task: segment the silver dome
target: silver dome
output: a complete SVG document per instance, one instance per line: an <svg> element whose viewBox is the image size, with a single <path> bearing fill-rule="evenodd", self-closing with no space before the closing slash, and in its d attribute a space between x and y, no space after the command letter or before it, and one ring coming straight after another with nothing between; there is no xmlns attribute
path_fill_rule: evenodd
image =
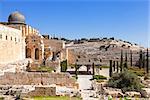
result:
<svg viewBox="0 0 150 100"><path fill-rule="evenodd" d="M17 11L16 11L12 13L11 13L8 18L8 22L11 23L20 23L25 24L25 19L24 15L23 15Z"/></svg>

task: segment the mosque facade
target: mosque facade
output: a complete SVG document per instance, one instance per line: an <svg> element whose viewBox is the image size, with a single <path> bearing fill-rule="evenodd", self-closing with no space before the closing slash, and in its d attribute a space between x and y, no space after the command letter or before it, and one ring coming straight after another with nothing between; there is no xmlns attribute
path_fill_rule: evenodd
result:
<svg viewBox="0 0 150 100"><path fill-rule="evenodd" d="M8 18L8 22L0 22L0 48L0 54L3 56L0 56L0 64L5 64L10 63L16 61L22 60L28 58L32 59L34 63L39 64L37 65L41 64L46 61L50 61L49 62L54 60L54 57L59 59L60 61L66 59L64 57L64 54L66 54L61 52L65 52L65 44L63 41L59 40L54 40L47 38L46 38L40 34L38 30L29 25L25 23L25 17L20 12L16 11L12 13L11 13ZM2 34L2 38L1 36ZM5 45L6 44L8 45Z"/></svg>

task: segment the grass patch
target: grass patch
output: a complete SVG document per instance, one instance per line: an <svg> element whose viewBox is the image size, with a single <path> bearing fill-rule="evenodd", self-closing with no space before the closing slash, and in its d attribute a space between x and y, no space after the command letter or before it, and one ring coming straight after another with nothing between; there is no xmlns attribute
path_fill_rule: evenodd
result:
<svg viewBox="0 0 150 100"><path fill-rule="evenodd" d="M31 99L36 100L82 100L79 98L75 97L61 96L48 96L44 97L34 97Z"/></svg>
<svg viewBox="0 0 150 100"><path fill-rule="evenodd" d="M134 73L139 76L144 76L146 74L144 68L139 69L138 67L129 67L128 69L129 71Z"/></svg>
<svg viewBox="0 0 150 100"><path fill-rule="evenodd" d="M100 83L104 82L104 80L96 80L96 82Z"/></svg>
<svg viewBox="0 0 150 100"><path fill-rule="evenodd" d="M78 76L74 75L71 77L76 80L78 79Z"/></svg>
<svg viewBox="0 0 150 100"><path fill-rule="evenodd" d="M0 97L0 100L4 100L4 97Z"/></svg>
<svg viewBox="0 0 150 100"><path fill-rule="evenodd" d="M48 72L52 72L54 69L51 67L43 66L41 66L36 69L37 71Z"/></svg>
<svg viewBox="0 0 150 100"><path fill-rule="evenodd" d="M102 75L94 75L92 79L92 80L96 79L94 80L106 80L108 78Z"/></svg>

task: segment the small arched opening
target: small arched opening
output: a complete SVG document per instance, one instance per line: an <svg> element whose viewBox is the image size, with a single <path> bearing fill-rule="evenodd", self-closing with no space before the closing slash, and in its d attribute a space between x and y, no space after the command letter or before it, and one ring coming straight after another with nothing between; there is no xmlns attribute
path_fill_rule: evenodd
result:
<svg viewBox="0 0 150 100"><path fill-rule="evenodd" d="M26 58L31 58L31 49L30 48L26 48Z"/></svg>
<svg viewBox="0 0 150 100"><path fill-rule="evenodd" d="M37 47L35 50L35 59L38 60L39 60L39 49Z"/></svg>

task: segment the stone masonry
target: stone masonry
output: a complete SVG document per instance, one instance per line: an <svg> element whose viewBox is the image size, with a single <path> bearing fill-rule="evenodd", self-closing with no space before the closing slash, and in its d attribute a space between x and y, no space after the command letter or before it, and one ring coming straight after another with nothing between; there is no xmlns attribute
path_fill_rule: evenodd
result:
<svg viewBox="0 0 150 100"><path fill-rule="evenodd" d="M77 88L78 88L78 85L75 80L71 78L68 74L64 73L48 73L32 72L24 72L22 73L6 73L2 76L0 76L0 85L49 85L54 84L62 86Z"/></svg>

